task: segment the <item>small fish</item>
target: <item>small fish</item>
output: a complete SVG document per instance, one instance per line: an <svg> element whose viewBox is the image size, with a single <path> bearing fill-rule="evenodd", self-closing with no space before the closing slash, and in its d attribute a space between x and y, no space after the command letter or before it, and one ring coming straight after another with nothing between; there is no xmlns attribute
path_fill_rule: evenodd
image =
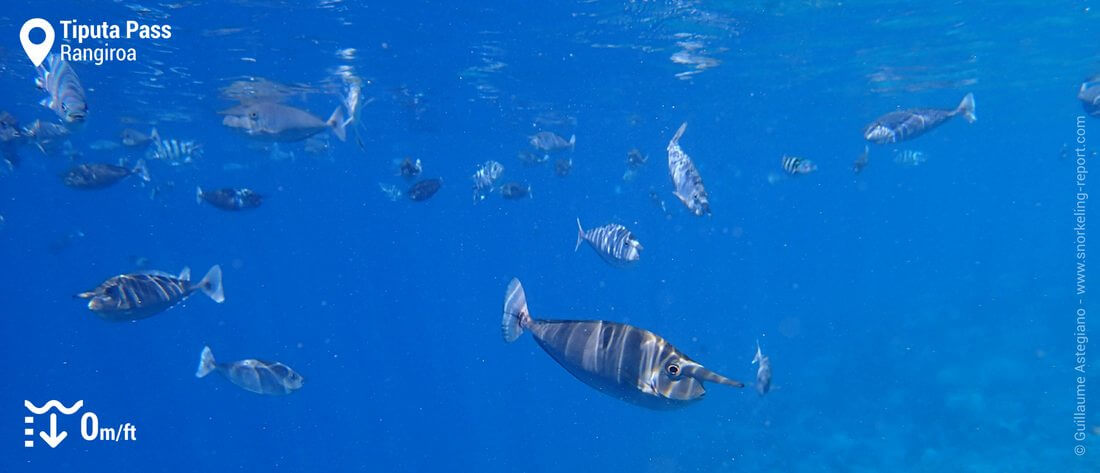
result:
<svg viewBox="0 0 1100 473"><path fill-rule="evenodd" d="M928 160L926 156L922 151L906 150L895 151L894 161L895 163L906 166L919 166Z"/></svg>
<svg viewBox="0 0 1100 473"><path fill-rule="evenodd" d="M568 141L553 132L543 131L529 137L529 143L533 147L546 153L564 150L575 150L576 136L572 135Z"/></svg>
<svg viewBox="0 0 1100 473"><path fill-rule="evenodd" d="M46 155L53 155L58 151L58 147L64 142L71 133L68 128L58 123L44 122L40 120L35 120L31 125L23 130L23 134L34 143L37 148Z"/></svg>
<svg viewBox="0 0 1100 473"><path fill-rule="evenodd" d="M755 387L760 396L765 395L770 389L772 375L769 357L762 354L761 347L757 340L757 350L752 363L758 365Z"/></svg>
<svg viewBox="0 0 1100 473"><path fill-rule="evenodd" d="M621 400L652 409L670 409L684 406L703 397L705 393L703 382L707 381L742 388L744 384L713 372L689 358L661 337L647 330L620 323L595 320L545 320L532 317L529 312L524 289L518 279L512 279L507 289L501 326L505 342L514 342L525 331L530 331L540 347L577 379L605 394Z"/></svg>
<svg viewBox="0 0 1100 473"><path fill-rule="evenodd" d="M285 142L290 142L304 140L327 129L343 142L346 138L345 127L347 123L343 117L342 106L337 106L328 120L323 120L301 109L272 102L258 102L256 103L242 104L220 112L224 116L223 125L240 130L250 136L262 139Z"/></svg>
<svg viewBox="0 0 1100 473"><path fill-rule="evenodd" d="M555 174L559 177L564 177L568 176L571 172L573 165L572 159L567 159L563 158L559 159L555 162Z"/></svg>
<svg viewBox="0 0 1100 473"><path fill-rule="evenodd" d="M189 268L184 268L178 276L156 271L120 275L110 278L91 291L77 294L75 298L88 299L87 307L102 318L113 321L142 319L155 315L168 309L181 302L197 291L201 291L217 303L224 302L221 267L215 264L197 284L191 284Z"/></svg>
<svg viewBox="0 0 1100 473"><path fill-rule="evenodd" d="M501 163L489 160L479 167L471 177L473 184L473 196L475 203L480 200L484 200L487 194L493 191L495 183L500 177L505 169Z"/></svg>
<svg viewBox="0 0 1100 473"><path fill-rule="evenodd" d="M518 200L531 196L531 189L530 185L521 184L517 182L509 182L500 187L500 192L503 198L511 200Z"/></svg>
<svg viewBox="0 0 1100 473"><path fill-rule="evenodd" d="M89 148L95 151L109 151L117 149L122 145L114 141L110 140L105 140L101 139L93 142L89 145Z"/></svg>
<svg viewBox="0 0 1100 473"><path fill-rule="evenodd" d="M532 167L543 164L549 161L550 157L548 154L538 154L527 150L523 150L517 153L517 157L525 166Z"/></svg>
<svg viewBox="0 0 1100 473"><path fill-rule="evenodd" d="M621 267L627 267L638 261L643 246L624 225L616 224L610 224L588 230L584 229L578 217L577 222L578 232L575 251L578 251L582 243L587 241L590 247L594 249L599 256L612 266Z"/></svg>
<svg viewBox="0 0 1100 473"><path fill-rule="evenodd" d="M76 123L85 121L88 111L84 90L77 75L67 60L62 60L59 54L50 54L45 62L37 67L36 86L49 95L39 103L52 110L67 123Z"/></svg>
<svg viewBox="0 0 1100 473"><path fill-rule="evenodd" d="M442 186L442 180L438 178L431 178L419 181L410 187L406 194L412 201L425 201L435 195Z"/></svg>
<svg viewBox="0 0 1100 473"><path fill-rule="evenodd" d="M229 363L220 363L216 362L211 350L207 345L201 352L199 365L195 375L199 378L203 378L213 371L217 371L234 384L241 388L254 393L270 395L282 395L289 394L301 388L304 382L303 377L281 362L274 362L251 359L242 360Z"/></svg>
<svg viewBox="0 0 1100 473"><path fill-rule="evenodd" d="M123 145L129 147L144 147L153 141L152 137L132 128L126 128L121 131L120 136L120 140ZM157 130L153 129L150 134L155 134Z"/></svg>
<svg viewBox="0 0 1100 473"><path fill-rule="evenodd" d="M686 129L688 123L684 122L670 141L667 148L669 173L675 187L674 194L695 216L711 215L708 196L701 177L694 163L688 154L683 151L679 145L679 141Z"/></svg>
<svg viewBox="0 0 1100 473"><path fill-rule="evenodd" d="M146 159L166 161L173 165L178 165L193 162L194 158L201 156L201 146L190 140L184 141L173 139L163 139L159 134L156 129L153 129L150 136L152 144L146 152Z"/></svg>
<svg viewBox="0 0 1100 473"><path fill-rule="evenodd" d="M8 112L0 112L0 143L18 143L23 141L25 137L24 130L20 128L18 120Z"/></svg>
<svg viewBox="0 0 1100 473"><path fill-rule="evenodd" d="M807 159L798 157L783 155L781 161L782 169L789 175L809 174L810 173L817 170L817 166L811 161Z"/></svg>
<svg viewBox="0 0 1100 473"><path fill-rule="evenodd" d="M638 169L647 162L648 156L643 155L640 150L635 148L629 151L627 155L627 165L629 169L634 170Z"/></svg>
<svg viewBox="0 0 1100 473"><path fill-rule="evenodd" d="M857 174L861 173L864 168L869 164L869 146L865 144L865 148L863 152L853 163L853 171Z"/></svg>
<svg viewBox="0 0 1100 473"><path fill-rule="evenodd" d="M879 144L885 144L898 142L917 137L938 126L955 116L961 114L970 124L976 121L974 96L969 92L962 100L956 109L951 110L918 108L891 112L878 118L864 128L864 138L868 141Z"/></svg>
<svg viewBox="0 0 1100 473"><path fill-rule="evenodd" d="M80 164L72 168L62 176L63 184L76 189L93 190L103 189L113 185L125 178L132 175L137 175L145 182L150 182L150 176L143 160L139 160L135 168L129 168L119 165L114 165L103 163Z"/></svg>
<svg viewBox="0 0 1100 473"><path fill-rule="evenodd" d="M1081 101L1082 106L1086 113L1095 118L1100 118L1100 76L1096 76L1082 83L1077 97Z"/></svg>
<svg viewBox="0 0 1100 473"><path fill-rule="evenodd" d="M412 179L419 175L422 171L422 165L420 159L414 161L410 158L406 156L401 162L399 166L399 174L406 179Z"/></svg>
<svg viewBox="0 0 1100 473"><path fill-rule="evenodd" d="M382 183L380 181L379 185L380 189L387 197L390 201L396 202L404 193L394 185Z"/></svg>
<svg viewBox="0 0 1100 473"><path fill-rule="evenodd" d="M26 136L20 127L17 119L7 112L0 112L0 159L2 159L8 170L13 170L18 167L21 161L18 151L18 146L26 141Z"/></svg>
<svg viewBox="0 0 1100 473"><path fill-rule="evenodd" d="M196 187L196 202L200 204L204 201L212 205L217 208L228 211L236 211L259 208L263 201L263 196L250 189L244 188L222 188L207 192L204 192L201 187Z"/></svg>

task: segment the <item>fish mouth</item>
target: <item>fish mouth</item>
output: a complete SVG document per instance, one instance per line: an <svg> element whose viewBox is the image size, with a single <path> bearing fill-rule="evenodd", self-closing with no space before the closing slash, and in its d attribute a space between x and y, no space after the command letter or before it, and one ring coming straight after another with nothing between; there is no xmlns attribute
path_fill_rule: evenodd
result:
<svg viewBox="0 0 1100 473"><path fill-rule="evenodd" d="M744 383L723 376L700 365L682 366L682 374L693 378L699 381L708 381L738 388L744 388Z"/></svg>

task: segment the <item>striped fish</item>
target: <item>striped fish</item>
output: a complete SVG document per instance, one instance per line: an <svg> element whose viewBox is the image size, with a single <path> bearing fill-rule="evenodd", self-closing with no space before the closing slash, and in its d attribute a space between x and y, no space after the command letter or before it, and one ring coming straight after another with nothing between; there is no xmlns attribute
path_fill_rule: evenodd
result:
<svg viewBox="0 0 1100 473"><path fill-rule="evenodd" d="M700 175L689 155L682 150L678 143L686 129L687 124L685 121L679 128L667 147L669 172L675 188L674 193L689 210L697 216L711 213L707 194Z"/></svg>
<svg viewBox="0 0 1100 473"><path fill-rule="evenodd" d="M71 123L84 121L88 112L84 90L77 75L69 63L61 58L59 54L50 54L45 62L37 67L36 86L48 94L40 103L53 111L66 122Z"/></svg>
<svg viewBox="0 0 1100 473"><path fill-rule="evenodd" d="M882 144L894 143L917 137L938 126L955 116L961 114L970 123L976 122L974 97L972 93L968 93L954 110L920 108L891 112L880 117L864 128L864 136L867 141Z"/></svg>
<svg viewBox="0 0 1100 473"><path fill-rule="evenodd" d="M640 257L640 252L643 248L641 244L626 227L618 224L610 224L588 230L584 229L578 217L577 221L578 233L575 251L578 251L582 243L586 241L604 260L613 266L624 267L638 261Z"/></svg>
<svg viewBox="0 0 1100 473"><path fill-rule="evenodd" d="M486 198L487 194L493 191L493 187L504 171L504 166L500 163L492 160L488 160L481 166L476 171L471 177L473 184L473 198L475 203Z"/></svg>
<svg viewBox="0 0 1100 473"><path fill-rule="evenodd" d="M532 317L529 313L523 287L518 279L512 279L506 294L502 324L502 333L506 342L514 342L525 330L530 331L540 347L576 378L601 392L621 400L652 409L669 409L683 406L704 396L705 392L703 381L709 381L740 388L745 384L717 374L689 358L659 336L649 331L628 325L608 321L545 320Z"/></svg>
<svg viewBox="0 0 1100 473"><path fill-rule="evenodd" d="M173 165L177 165L192 162L194 158L199 157L201 150L201 146L192 141L182 141L174 139L162 139L156 129L153 129L150 135L151 141L151 145L146 154L148 159L168 161Z"/></svg>
<svg viewBox="0 0 1100 473"><path fill-rule="evenodd" d="M790 175L808 174L817 170L817 166L810 160L798 157L783 155L781 162L782 167L785 172Z"/></svg>
<svg viewBox="0 0 1100 473"><path fill-rule="evenodd" d="M209 347L205 347L201 353L199 366L196 372L196 377L202 378L214 371L218 371L232 383L248 391L259 394L274 395L284 395L300 389L304 383L303 377L283 363L251 359L242 360L229 363L217 363Z"/></svg>
<svg viewBox="0 0 1100 473"><path fill-rule="evenodd" d="M215 264L207 273L202 280L195 284L190 283L190 268L184 268L178 276L156 271L120 275L110 278L93 290L76 295L77 298L88 299L87 308L106 320L135 320L150 317L166 310L186 299L196 291L201 291L218 303L224 302L221 267Z"/></svg>

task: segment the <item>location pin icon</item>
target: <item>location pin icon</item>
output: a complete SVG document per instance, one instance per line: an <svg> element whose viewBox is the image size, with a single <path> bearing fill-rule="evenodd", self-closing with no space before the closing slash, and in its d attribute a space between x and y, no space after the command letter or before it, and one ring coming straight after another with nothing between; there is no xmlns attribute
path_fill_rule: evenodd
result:
<svg viewBox="0 0 1100 473"><path fill-rule="evenodd" d="M26 21L22 27L20 33L21 44L29 58L36 67L40 66L52 48L53 43L55 38L55 34L51 24L47 21L41 18L33 18ZM30 40L30 32L36 28L42 29L45 34L44 42L36 44Z"/></svg>

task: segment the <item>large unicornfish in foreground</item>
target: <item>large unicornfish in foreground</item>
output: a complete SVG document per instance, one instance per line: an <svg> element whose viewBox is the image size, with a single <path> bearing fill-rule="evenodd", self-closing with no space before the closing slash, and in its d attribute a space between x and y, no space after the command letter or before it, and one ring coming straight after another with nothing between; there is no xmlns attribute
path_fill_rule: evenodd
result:
<svg viewBox="0 0 1100 473"><path fill-rule="evenodd" d="M703 382L708 381L740 388L745 384L717 374L689 358L661 337L649 331L621 323L593 320L546 320L534 318L529 313L523 288L518 279L511 279L506 295L502 323L503 338L508 342L513 342L525 331L530 331L539 345L563 367L578 379L605 394L641 406L654 409L669 409L684 406L703 397L705 393Z"/></svg>

